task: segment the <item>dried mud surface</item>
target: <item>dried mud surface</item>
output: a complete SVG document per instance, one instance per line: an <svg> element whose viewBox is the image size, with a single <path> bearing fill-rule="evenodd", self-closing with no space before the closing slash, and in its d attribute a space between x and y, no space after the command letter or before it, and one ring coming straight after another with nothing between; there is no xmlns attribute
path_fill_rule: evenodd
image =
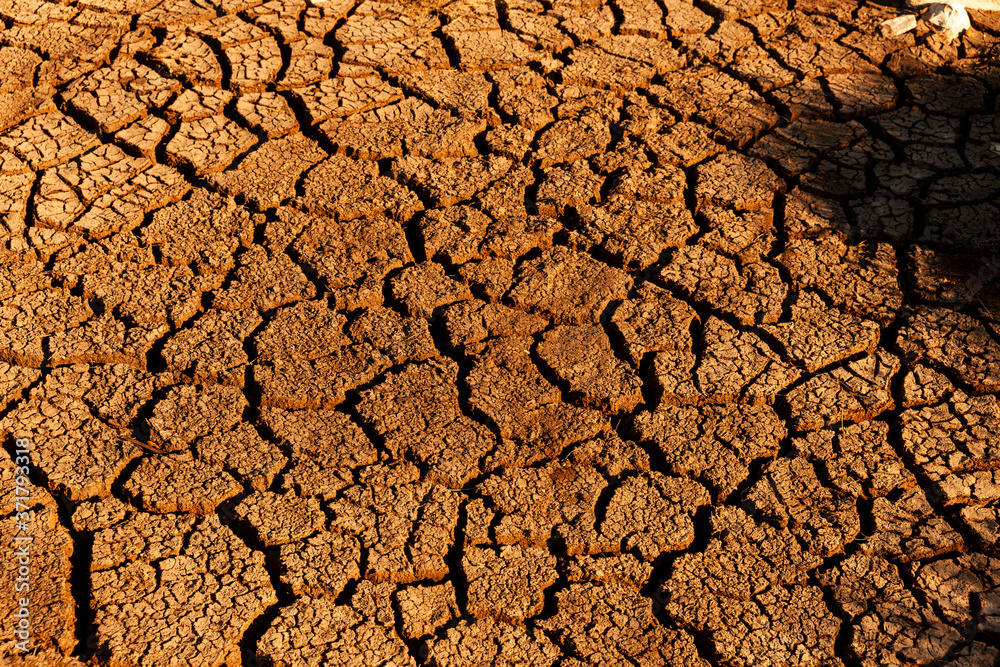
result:
<svg viewBox="0 0 1000 667"><path fill-rule="evenodd" d="M952 44L926 29L887 40L878 27L900 9L876 0L363 0L2 0L0 11L0 463L2 544L16 534L14 439L31 439L32 657L14 650L13 555L0 572L0 661L5 665L167 666L771 666L998 665L1000 653L1000 27L995 14L972 11L973 28Z"/></svg>

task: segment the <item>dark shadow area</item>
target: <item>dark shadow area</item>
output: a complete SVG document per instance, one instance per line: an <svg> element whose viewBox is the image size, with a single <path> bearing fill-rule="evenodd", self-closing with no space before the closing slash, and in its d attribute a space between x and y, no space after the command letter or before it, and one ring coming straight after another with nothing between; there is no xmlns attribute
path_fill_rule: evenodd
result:
<svg viewBox="0 0 1000 667"><path fill-rule="evenodd" d="M865 257L874 259L876 244L888 244L895 253L904 309L920 305L943 306L1000 325L1000 42L994 28L1000 26L997 13L972 11L975 26L951 44L919 21L917 30L895 39L881 39L876 33L850 44L857 52L859 44L871 47L864 55L878 67L846 77L838 75L816 77L826 97L801 104L770 93L769 100L781 109L782 121L749 149L788 181L782 241L786 250L805 239L838 238L858 261L858 275L866 275ZM870 4L907 11L902 2L876 2ZM873 20L868 27L877 31L878 22ZM851 33L839 41L851 43Z"/></svg>

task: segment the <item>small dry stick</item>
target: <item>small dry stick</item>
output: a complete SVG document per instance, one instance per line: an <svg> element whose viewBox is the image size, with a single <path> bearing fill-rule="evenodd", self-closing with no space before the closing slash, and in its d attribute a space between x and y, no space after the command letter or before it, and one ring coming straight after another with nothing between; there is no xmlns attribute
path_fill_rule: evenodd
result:
<svg viewBox="0 0 1000 667"><path fill-rule="evenodd" d="M138 440L130 436L119 436L123 439L141 448L156 454L167 454L167 452L163 450L159 449L148 444Z"/></svg>

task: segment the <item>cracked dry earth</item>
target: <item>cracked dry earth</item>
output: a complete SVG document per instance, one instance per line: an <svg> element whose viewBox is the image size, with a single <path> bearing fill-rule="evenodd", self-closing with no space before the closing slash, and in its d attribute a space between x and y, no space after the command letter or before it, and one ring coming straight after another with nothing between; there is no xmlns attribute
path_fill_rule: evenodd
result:
<svg viewBox="0 0 1000 667"><path fill-rule="evenodd" d="M972 10L973 28L952 44L927 31L883 39L878 25L900 11L889 3L842 0L472 0L404 2L336 0L1 0L0 5L0 351L2 543L15 535L15 438L31 439L32 656L14 650L14 556L6 552L0 582L2 664L141 666L766 666L997 665L1000 658L1000 104L999 17Z"/></svg>

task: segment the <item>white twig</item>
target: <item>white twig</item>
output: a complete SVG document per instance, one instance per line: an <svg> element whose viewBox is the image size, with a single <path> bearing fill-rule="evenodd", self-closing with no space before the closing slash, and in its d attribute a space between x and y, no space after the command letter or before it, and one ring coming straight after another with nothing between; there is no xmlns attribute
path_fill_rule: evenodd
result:
<svg viewBox="0 0 1000 667"><path fill-rule="evenodd" d="M968 9L990 11L1000 11L1000 0L947 0L946 4L963 7L964 9ZM939 0L908 0L908 4L913 7L918 7L942 2Z"/></svg>

